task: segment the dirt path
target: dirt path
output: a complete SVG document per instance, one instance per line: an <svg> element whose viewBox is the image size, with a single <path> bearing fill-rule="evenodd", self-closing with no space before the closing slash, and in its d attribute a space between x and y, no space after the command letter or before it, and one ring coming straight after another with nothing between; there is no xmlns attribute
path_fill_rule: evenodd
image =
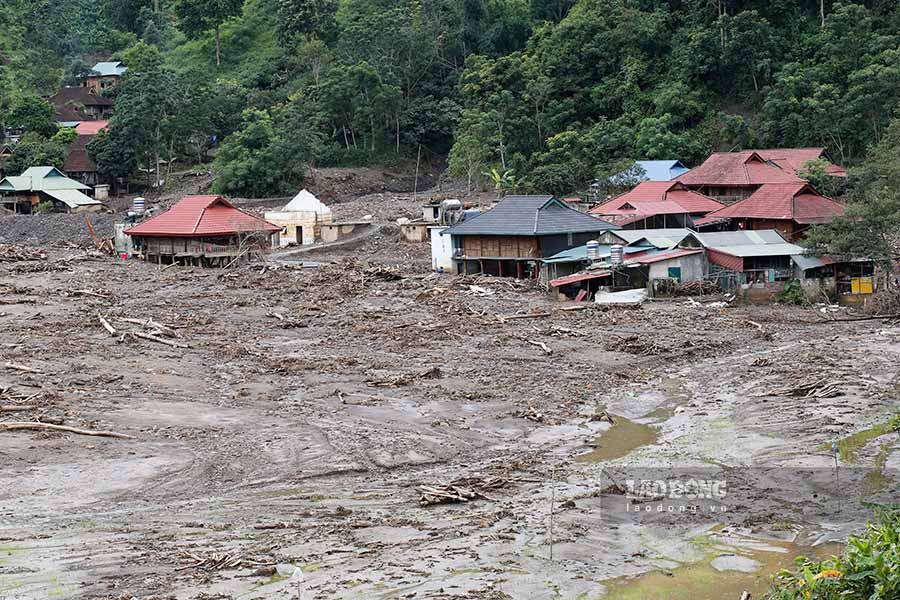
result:
<svg viewBox="0 0 900 600"><path fill-rule="evenodd" d="M131 434L133 441L24 430L0 434L0 598L296 598L290 575L299 566L311 598L599 598L625 577L707 561L763 538L791 539L796 547L844 536L870 514L858 502L895 492L900 446L895 433L870 439L843 462L836 496L829 443L883 421L898 408L895 394L900 328L879 322L796 325L821 315L792 307L698 308L677 301L626 308L568 311L521 283L432 276L413 261L398 268L404 252L422 253L381 240L384 259L371 264L335 256L320 269L249 268L233 273L186 268L178 270L52 251L49 260L0 263L0 363L19 366L0 369L1 404L26 403L36 409L0 415L0 420L40 420ZM610 480L658 479L660 467L667 475L728 480L727 514L634 515L624 497L609 490ZM484 501L420 507L418 487L481 474L509 481ZM652 442L615 458L602 458L611 424L597 417L605 412L654 429ZM807 378L834 384L841 396L794 398L786 388ZM150 333L177 346L134 337L128 332ZM599 461L577 460L598 444ZM507 319L511 314L548 313L546 317ZM110 336L97 316L102 314L117 332Z"/></svg>

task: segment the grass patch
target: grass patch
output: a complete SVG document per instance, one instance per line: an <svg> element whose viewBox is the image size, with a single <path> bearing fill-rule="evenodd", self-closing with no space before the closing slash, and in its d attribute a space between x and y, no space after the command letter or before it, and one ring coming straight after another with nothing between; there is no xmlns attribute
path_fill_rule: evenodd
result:
<svg viewBox="0 0 900 600"><path fill-rule="evenodd" d="M884 435L891 433L900 431L900 415L895 415L883 423L877 424L867 429L856 432L838 441L838 450L841 460L848 463L853 463L857 461L859 451L870 442Z"/></svg>

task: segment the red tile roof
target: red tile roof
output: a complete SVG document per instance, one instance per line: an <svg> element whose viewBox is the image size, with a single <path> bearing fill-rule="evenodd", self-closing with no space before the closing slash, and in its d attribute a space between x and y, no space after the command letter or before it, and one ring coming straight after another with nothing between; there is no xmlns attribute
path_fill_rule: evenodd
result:
<svg viewBox="0 0 900 600"><path fill-rule="evenodd" d="M108 125L108 121L104 120L99 120L95 121L82 121L75 127L75 131L80 135L88 136L97 134L102 130L106 129Z"/></svg>
<svg viewBox="0 0 900 600"><path fill-rule="evenodd" d="M750 218L780 220L791 220L802 224L829 223L837 216L844 215L844 208L842 204L818 194L812 187L805 183L794 183L790 184L765 184L748 198L706 215L706 220L722 218Z"/></svg>
<svg viewBox="0 0 900 600"><path fill-rule="evenodd" d="M632 190L594 208L590 212L594 214L606 216L609 221L618 223L629 222L649 216L665 214L703 214L723 208L723 204L696 192L686 189L683 184L672 181L646 181L641 183Z"/></svg>
<svg viewBox="0 0 900 600"><path fill-rule="evenodd" d="M803 172L806 162L820 158L827 158L824 148L818 147L810 148L788 148L757 150L750 150L750 152L756 152L766 160L774 162L783 168L791 170L796 174ZM838 165L830 164L826 170L830 175L844 177L847 175L846 169Z"/></svg>
<svg viewBox="0 0 900 600"><path fill-rule="evenodd" d="M793 169L783 167L766 161L761 155L754 151L745 151L730 153L714 153L701 165L678 177L677 181L690 186L699 186L703 185L737 187L743 186L760 185L768 183L795 183L804 181L795 174Z"/></svg>
<svg viewBox="0 0 900 600"><path fill-rule="evenodd" d="M282 228L253 215L243 212L221 196L209 195L186 196L179 202L166 211L125 231L128 235L180 237L219 236L258 231L279 232Z"/></svg>

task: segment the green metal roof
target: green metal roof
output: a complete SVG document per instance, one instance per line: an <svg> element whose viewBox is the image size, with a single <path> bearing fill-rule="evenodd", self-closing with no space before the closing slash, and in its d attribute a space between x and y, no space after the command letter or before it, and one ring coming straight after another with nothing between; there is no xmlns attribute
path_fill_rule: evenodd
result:
<svg viewBox="0 0 900 600"><path fill-rule="evenodd" d="M39 191L60 190L81 190L90 189L90 187L67 177L55 167L49 166L27 168L20 176L10 176L0 180L0 191Z"/></svg>

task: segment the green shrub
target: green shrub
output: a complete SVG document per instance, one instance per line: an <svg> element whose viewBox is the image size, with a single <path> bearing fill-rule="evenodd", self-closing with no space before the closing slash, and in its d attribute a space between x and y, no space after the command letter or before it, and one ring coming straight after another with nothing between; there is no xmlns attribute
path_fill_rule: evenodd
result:
<svg viewBox="0 0 900 600"><path fill-rule="evenodd" d="M881 513L876 523L870 523L863 535L850 538L842 555L818 562L802 557L796 558L797 568L793 571L785 570L779 573L775 586L766 598L770 600L889 600L900 598L900 512Z"/></svg>
<svg viewBox="0 0 900 600"><path fill-rule="evenodd" d="M779 303L802 305L808 303L808 299L800 281L800 280L795 279L785 283L783 289L776 298Z"/></svg>
<svg viewBox="0 0 900 600"><path fill-rule="evenodd" d="M44 214L46 213L50 213L54 211L54 203L49 200L39 203L35 208L35 212Z"/></svg>

